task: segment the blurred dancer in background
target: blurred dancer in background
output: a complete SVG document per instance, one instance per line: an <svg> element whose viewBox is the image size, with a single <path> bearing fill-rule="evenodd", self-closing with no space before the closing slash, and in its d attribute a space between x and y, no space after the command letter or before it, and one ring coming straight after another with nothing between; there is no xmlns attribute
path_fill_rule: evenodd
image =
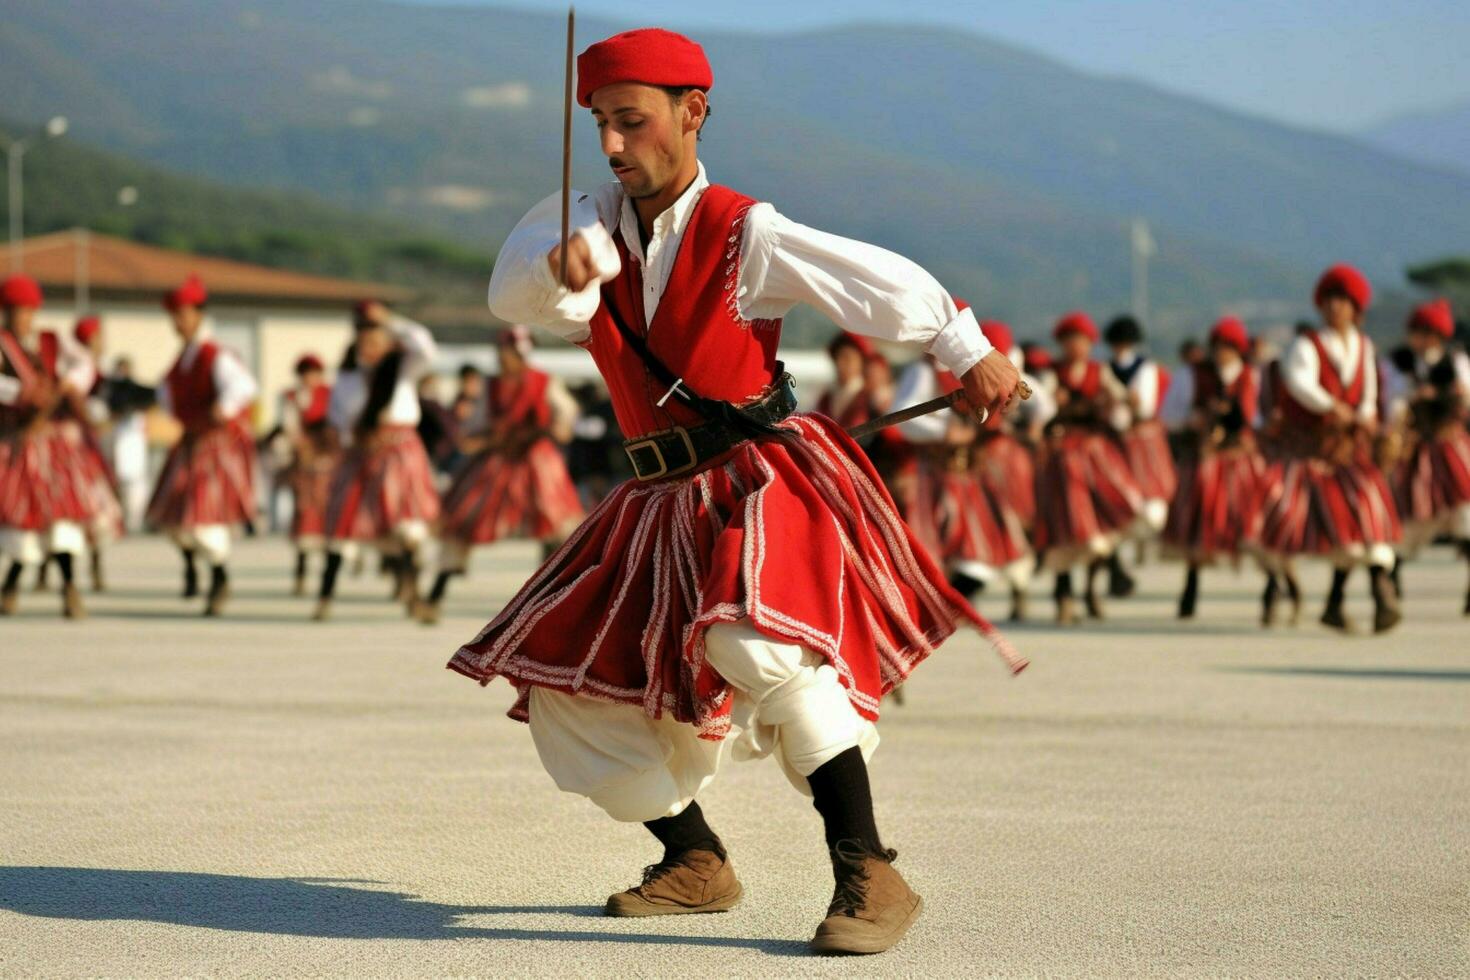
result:
<svg viewBox="0 0 1470 980"><path fill-rule="evenodd" d="M290 537L296 552L293 580L293 594L305 595L309 553L326 551L326 511L333 477L341 456L337 433L330 423L329 410L332 387L326 382L324 362L316 354L308 353L298 358L294 370L298 382L285 392L282 399L280 428L289 448L290 461L285 472L293 503Z"/></svg>
<svg viewBox="0 0 1470 980"><path fill-rule="evenodd" d="M23 569L54 560L62 577L62 615L73 620L85 615L74 577L76 564L86 549L86 531L91 515L74 447L70 445L58 420L74 401L84 399L96 379L89 357L68 337L36 328L34 316L43 303L42 290L34 280L17 274L0 283L0 462L0 554L10 560L0 587L0 616L15 612Z"/></svg>
<svg viewBox="0 0 1470 980"><path fill-rule="evenodd" d="M1397 593L1389 574L1401 534L1398 514L1387 481L1371 456L1371 441L1378 428L1378 374L1373 342L1359 328L1372 295L1369 282L1354 268L1339 264L1323 273L1313 294L1323 325L1299 334L1283 355L1279 370L1282 425L1278 438L1279 457L1265 473L1261 541L1263 550L1277 566L1295 554L1327 557L1333 564L1333 580L1321 623L1344 632L1352 629L1344 609L1346 583L1354 564L1368 565L1374 602L1374 632L1390 630L1401 618Z"/></svg>
<svg viewBox="0 0 1470 980"><path fill-rule="evenodd" d="M170 535L180 548L185 567L184 598L198 595L197 557L208 562L211 577L204 614L219 615L229 595L227 567L233 527L256 520L255 445L247 427L247 414L258 393L258 385L240 359L215 341L205 316L208 292L199 278L192 276L162 298L184 347L158 390L160 405L179 420L184 434L171 451L161 473L148 509L148 523Z"/></svg>
<svg viewBox="0 0 1470 980"><path fill-rule="evenodd" d="M328 550L314 619L328 620L344 553L352 546L373 545L392 560L394 595L411 615L417 600L418 554L439 514L440 505L428 457L416 428L421 418L417 383L430 369L438 348L425 326L390 312L380 301L359 302L354 312L355 340L334 384L329 405L329 419L346 449L333 477L326 515Z"/></svg>
<svg viewBox="0 0 1470 980"><path fill-rule="evenodd" d="M466 458L445 497L440 538L440 567L431 591L417 612L421 622L436 623L450 577L465 574L471 548L510 538L528 538L541 542L544 558L557 548L583 519L584 511L558 444L570 442L577 406L561 382L527 364L532 342L527 327L513 327L501 334L498 342L499 370L488 386L486 428L460 442Z"/></svg>

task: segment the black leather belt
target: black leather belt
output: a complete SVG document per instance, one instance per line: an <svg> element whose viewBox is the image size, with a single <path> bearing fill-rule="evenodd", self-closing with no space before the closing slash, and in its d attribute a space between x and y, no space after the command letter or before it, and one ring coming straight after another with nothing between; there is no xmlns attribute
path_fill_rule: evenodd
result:
<svg viewBox="0 0 1470 980"><path fill-rule="evenodd" d="M635 478L643 482L680 475L727 451L751 437L721 422L708 422L690 427L679 426L637 439L625 441L623 447L633 467ZM794 414L797 403L794 378L784 372L776 381L771 391L757 402L741 407L740 412L754 421L770 426Z"/></svg>

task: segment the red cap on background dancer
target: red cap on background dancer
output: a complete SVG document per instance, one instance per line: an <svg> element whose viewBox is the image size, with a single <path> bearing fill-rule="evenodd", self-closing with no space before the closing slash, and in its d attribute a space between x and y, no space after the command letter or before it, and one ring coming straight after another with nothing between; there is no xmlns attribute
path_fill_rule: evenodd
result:
<svg viewBox="0 0 1470 980"><path fill-rule="evenodd" d="M1212 328L1209 337L1211 343L1223 343L1236 349L1243 355L1248 354L1250 347L1250 341L1246 327L1240 319L1232 316L1228 316L1220 319Z"/></svg>
<svg viewBox="0 0 1470 980"><path fill-rule="evenodd" d="M325 364L316 354L308 353L299 358L295 364L293 372L299 375L311 371L316 371L320 372L325 370Z"/></svg>
<svg viewBox="0 0 1470 980"><path fill-rule="evenodd" d="M1009 357L1014 346L1014 338L1011 328L1004 322L992 320L987 320L979 324L981 331L990 342L994 348Z"/></svg>
<svg viewBox="0 0 1470 980"><path fill-rule="evenodd" d="M1446 339L1452 338L1455 330L1455 322L1452 308L1446 299L1440 298L1420 305L1413 310L1408 325L1409 330L1420 329L1434 333Z"/></svg>
<svg viewBox="0 0 1470 980"><path fill-rule="evenodd" d="M701 46L683 35L660 28L644 28L620 33L590 46L577 59L577 102L584 107L591 107L590 98L595 91L607 85L623 82L634 82L658 86L709 89L713 84L712 70Z"/></svg>
<svg viewBox="0 0 1470 980"><path fill-rule="evenodd" d="M208 292L203 283L197 275L191 274L181 285L166 293L163 298L163 305L167 310L174 311L187 306L192 307L202 307L208 302Z"/></svg>
<svg viewBox="0 0 1470 980"><path fill-rule="evenodd" d="M27 276L16 274L6 279L0 287L0 305L11 307L20 307L39 308L43 303L43 295L40 285L33 279Z"/></svg>
<svg viewBox="0 0 1470 980"><path fill-rule="evenodd" d="M1372 289L1367 279L1357 269L1345 264L1339 264L1331 267L1323 273L1316 286L1314 293L1314 304L1320 307L1327 296L1334 292L1344 295L1362 312L1369 306L1372 296Z"/></svg>
<svg viewBox="0 0 1470 980"><path fill-rule="evenodd" d="M74 327L74 336L80 343L87 344L98 334L102 325L99 317L94 315L81 318Z"/></svg>
<svg viewBox="0 0 1470 980"><path fill-rule="evenodd" d="M1072 311L1062 317L1057 323L1053 332L1054 338L1059 340L1068 333L1080 333L1094 343L1099 340L1099 331L1093 320L1084 311Z"/></svg>

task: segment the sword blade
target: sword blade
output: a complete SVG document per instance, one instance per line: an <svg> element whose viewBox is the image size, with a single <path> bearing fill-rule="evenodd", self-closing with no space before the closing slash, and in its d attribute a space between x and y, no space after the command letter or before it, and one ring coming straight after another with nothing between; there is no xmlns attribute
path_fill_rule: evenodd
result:
<svg viewBox="0 0 1470 980"><path fill-rule="evenodd" d="M567 253L569 238L571 163L572 156L571 145L573 90L575 11L574 7L569 7L567 23L563 125L562 179L560 254L559 282L565 286L567 279Z"/></svg>

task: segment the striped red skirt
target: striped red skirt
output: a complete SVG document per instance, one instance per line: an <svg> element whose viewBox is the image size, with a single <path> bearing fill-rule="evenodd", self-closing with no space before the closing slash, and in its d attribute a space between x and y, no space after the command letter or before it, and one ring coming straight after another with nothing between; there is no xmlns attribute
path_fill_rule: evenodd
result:
<svg viewBox="0 0 1470 980"><path fill-rule="evenodd" d="M1137 423L1121 434L1124 450L1133 478L1145 500L1171 500L1179 483L1165 427L1158 419L1152 419Z"/></svg>
<svg viewBox="0 0 1470 980"><path fill-rule="evenodd" d="M107 462L92 432L77 420L68 420L60 425L62 437L67 445L74 472L74 484L82 496L89 514L88 527L94 539L110 539L120 537L124 532L124 516L111 466Z"/></svg>
<svg viewBox="0 0 1470 980"><path fill-rule="evenodd" d="M1402 520L1407 524L1441 526L1450 527L1457 511L1470 505L1470 433L1457 426L1427 439L1420 440L1395 471L1393 482L1394 495Z"/></svg>
<svg viewBox="0 0 1470 980"><path fill-rule="evenodd" d="M1106 553L1133 522L1145 501L1131 474L1129 464L1118 444L1106 434L1083 428L1070 428L1060 435L1051 437L1040 455L1036 477L1037 515L1034 532L1035 545L1053 567L1063 568L1088 557Z"/></svg>
<svg viewBox="0 0 1470 980"><path fill-rule="evenodd" d="M415 429L406 425L379 428L368 445L357 445L346 452L333 477L325 519L329 537L334 540L385 541L395 537L397 529L409 522L431 523L439 517L440 503L426 451Z"/></svg>
<svg viewBox="0 0 1470 980"><path fill-rule="evenodd" d="M983 433L976 445L975 470L990 497L1019 523L1025 533L1034 523L1037 511L1035 483L1036 473L1035 456L1031 449L1008 432Z"/></svg>
<svg viewBox="0 0 1470 980"><path fill-rule="evenodd" d="M819 415L802 415L782 423L792 437L744 442L694 474L649 483L627 482L615 489L482 632L455 654L448 667L484 683L502 675L521 692L510 716L526 721L532 686L642 707L649 717L669 716L697 727L704 738L721 739L730 728L731 688L704 660L705 630L714 623L743 621L776 640L802 644L834 667L857 712L876 720L881 699L963 623L980 628L1015 670L1025 664L1000 635L953 590L898 515L869 461L837 424Z"/></svg>
<svg viewBox="0 0 1470 980"><path fill-rule="evenodd" d="M482 453L464 462L444 498L442 535L467 544L486 544L506 538L530 538L541 541L562 539L584 518L584 511L562 455L552 440L544 437L532 444L523 456L516 458L493 452Z"/></svg>
<svg viewBox="0 0 1470 980"><path fill-rule="evenodd" d="M972 563L996 569L1010 565L1030 552L1024 523L1009 503L1009 494L994 492L974 466L955 471L942 460L921 453L913 464L911 476L903 481L905 488L904 515L916 537L933 558L942 565L958 562Z"/></svg>
<svg viewBox="0 0 1470 980"><path fill-rule="evenodd" d="M190 528L203 525L230 525L252 522L256 519L255 468L255 449L248 432L239 423L229 423L197 433L187 433L170 451L148 507L147 516L149 524L162 529Z"/></svg>
<svg viewBox="0 0 1470 980"><path fill-rule="evenodd" d="M1269 464L1262 479L1260 550L1273 555L1335 555L1350 554L1371 545L1396 543L1401 537L1400 519L1386 478L1365 452L1359 452L1351 463L1339 463L1315 457L1282 458Z"/></svg>
<svg viewBox="0 0 1470 980"><path fill-rule="evenodd" d="M1264 457L1252 447L1232 446L1184 462L1179 469L1179 486L1170 506L1162 540L1167 551L1197 562L1207 562L1219 555L1238 556L1253 546L1259 534L1262 484L1267 467Z"/></svg>
<svg viewBox="0 0 1470 980"><path fill-rule="evenodd" d="M300 545L323 541L326 536L327 520L326 516L334 477L341 460L341 454L332 452L316 452L306 456L299 456L292 464L287 478L293 501L293 514L290 532L293 542Z"/></svg>
<svg viewBox="0 0 1470 980"><path fill-rule="evenodd" d="M58 521L89 522L92 513L85 488L78 480L81 469L77 455L58 426L48 425L23 433L14 433L0 440L0 527L36 532L45 530Z"/></svg>

